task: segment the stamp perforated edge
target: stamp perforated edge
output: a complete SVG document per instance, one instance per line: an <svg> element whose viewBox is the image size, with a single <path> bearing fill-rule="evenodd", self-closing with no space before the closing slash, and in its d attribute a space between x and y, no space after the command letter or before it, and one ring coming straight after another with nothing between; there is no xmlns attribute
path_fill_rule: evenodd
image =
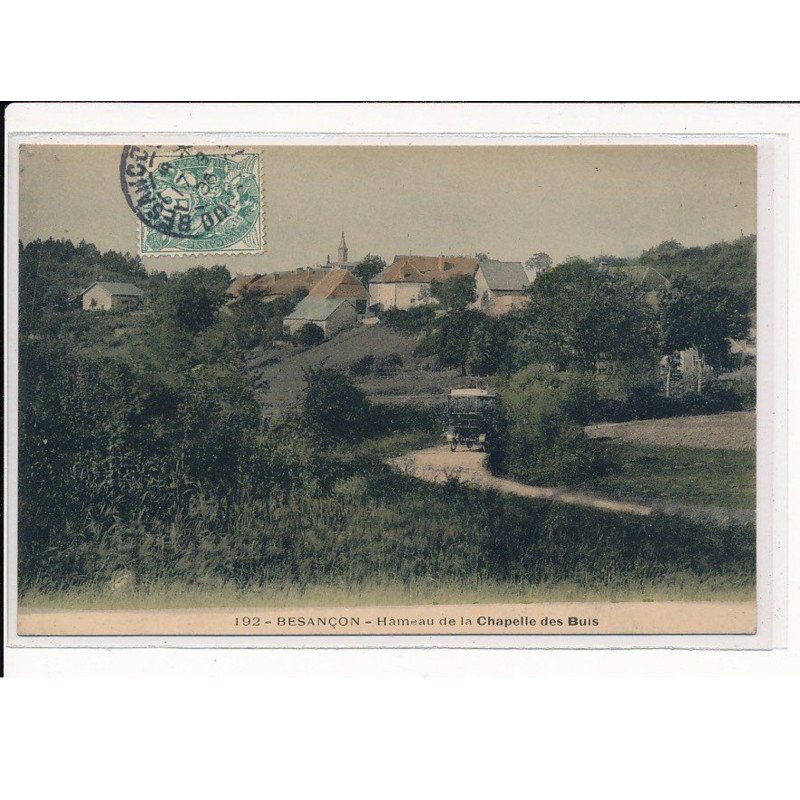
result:
<svg viewBox="0 0 800 800"><path fill-rule="evenodd" d="M195 251L187 251L169 250L154 252L144 252L142 248L143 222L137 217L136 233L137 237L137 254L141 259L158 258L201 258L209 256L264 256L268 250L267 225L267 198L265 188L263 154L260 148L256 147L253 152L257 157L258 162L260 207L259 208L259 225L261 233L261 248L257 250L214 249ZM236 145L222 145L221 148L228 149L236 148Z"/></svg>

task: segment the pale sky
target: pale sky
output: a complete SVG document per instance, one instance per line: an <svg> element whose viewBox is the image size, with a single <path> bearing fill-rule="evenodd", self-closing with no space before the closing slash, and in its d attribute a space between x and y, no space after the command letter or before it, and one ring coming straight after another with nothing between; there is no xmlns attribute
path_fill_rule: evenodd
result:
<svg viewBox="0 0 800 800"><path fill-rule="evenodd" d="M634 256L666 239L676 239L686 245L703 245L756 232L756 148L752 146L398 146L274 146L261 148L266 202L266 251L263 255L146 257L145 266L170 271L200 265L225 264L232 273L267 272L323 263L329 253L334 261L341 231L345 230L352 261L372 252L390 261L395 254L472 254L483 251L500 260L522 261L540 250L549 253L557 263L570 255L589 256L604 254ZM85 239L100 248L137 253L137 220L124 199L119 182L120 147L87 145L23 146L20 155L20 238L24 243L39 237Z"/></svg>

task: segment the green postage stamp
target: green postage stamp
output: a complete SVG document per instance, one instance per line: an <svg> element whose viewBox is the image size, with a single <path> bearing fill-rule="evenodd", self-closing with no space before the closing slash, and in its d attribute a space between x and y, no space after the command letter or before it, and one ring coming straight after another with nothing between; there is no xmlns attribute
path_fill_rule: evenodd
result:
<svg viewBox="0 0 800 800"><path fill-rule="evenodd" d="M141 255L190 254L194 255L260 253L264 250L261 161L259 153L240 149L201 149L194 147L127 146L123 150L120 165L121 186L128 204L140 221L139 243Z"/></svg>

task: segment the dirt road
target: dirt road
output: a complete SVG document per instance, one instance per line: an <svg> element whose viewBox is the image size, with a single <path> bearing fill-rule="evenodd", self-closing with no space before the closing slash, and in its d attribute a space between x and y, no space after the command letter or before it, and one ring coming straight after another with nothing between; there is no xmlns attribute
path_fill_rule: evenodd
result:
<svg viewBox="0 0 800 800"><path fill-rule="evenodd" d="M477 451L459 450L453 452L445 445L417 451L392 459L388 463L414 477L442 484L451 478L484 488L489 488L526 497L545 499L614 512L647 515L653 511L653 506L615 500L591 493L551 487L531 486L491 475L485 465L486 455Z"/></svg>

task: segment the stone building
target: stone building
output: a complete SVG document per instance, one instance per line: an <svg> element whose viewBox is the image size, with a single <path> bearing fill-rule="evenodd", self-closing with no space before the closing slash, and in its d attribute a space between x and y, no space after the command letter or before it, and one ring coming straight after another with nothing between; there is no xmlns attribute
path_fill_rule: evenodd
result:
<svg viewBox="0 0 800 800"><path fill-rule="evenodd" d="M431 294L431 284L435 281L441 281L463 275L474 276L479 263L477 258L460 256L431 256L395 255L393 262L369 283L369 307L377 311L395 308L405 310L420 305L436 303Z"/></svg>
<svg viewBox="0 0 800 800"><path fill-rule="evenodd" d="M531 283L528 273L521 262L503 262L495 260L485 260L480 263L475 274L476 306L487 313L493 306L507 310L524 304L526 299L525 290ZM498 305L499 298L511 297L518 298L515 302L507 301Z"/></svg>
<svg viewBox="0 0 800 800"><path fill-rule="evenodd" d="M284 318L284 333L292 335L309 322L321 327L327 339L344 329L355 325L358 318L354 301L350 299L341 297L320 298L308 296L299 303L292 313Z"/></svg>

